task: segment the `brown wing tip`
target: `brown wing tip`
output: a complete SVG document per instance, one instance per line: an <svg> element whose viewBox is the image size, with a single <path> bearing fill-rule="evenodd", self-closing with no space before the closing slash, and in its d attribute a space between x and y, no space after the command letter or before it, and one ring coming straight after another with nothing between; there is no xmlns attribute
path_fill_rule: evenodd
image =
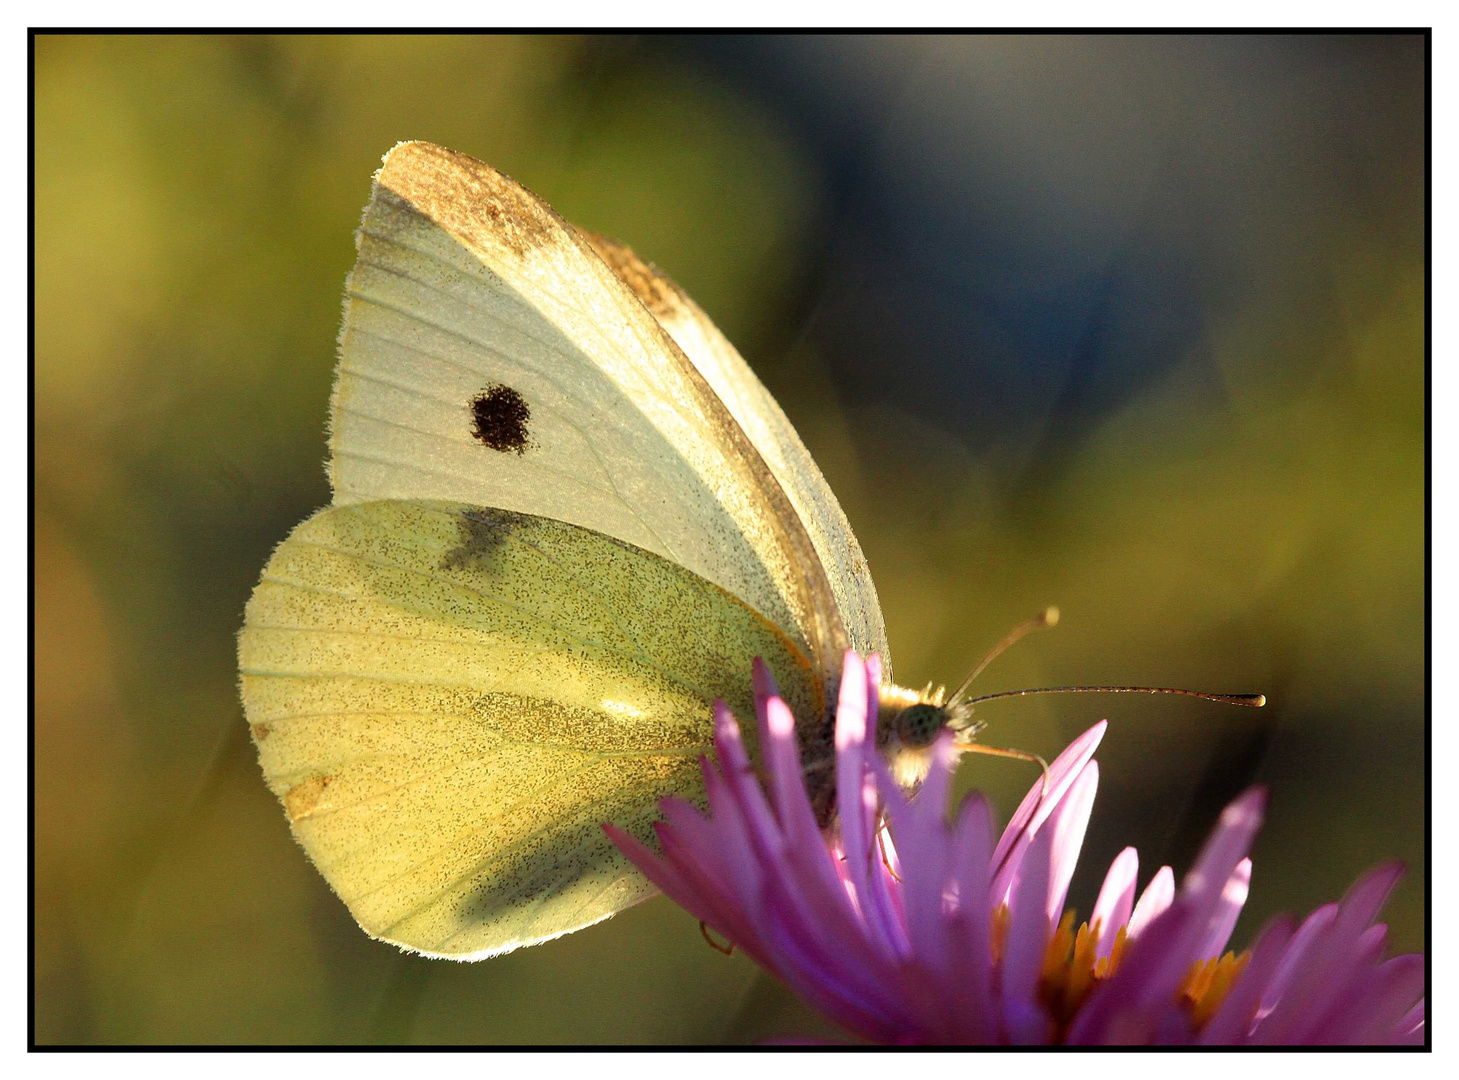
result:
<svg viewBox="0 0 1459 1080"><path fill-rule="evenodd" d="M584 229L576 229L614 273L633 293L660 321L677 313L685 298L676 284L659 270L639 257L629 246Z"/></svg>
<svg viewBox="0 0 1459 1080"><path fill-rule="evenodd" d="M557 239L560 231L570 229L542 199L495 168L468 155L428 142L400 142L387 153L375 178L374 199L384 191L402 199L473 250L502 249L518 258Z"/></svg>
<svg viewBox="0 0 1459 1080"><path fill-rule="evenodd" d="M381 158L381 165L374 175L374 179L378 184L386 173L399 168L409 161L418 159L422 151L439 151L443 148L431 143L415 140L407 140L395 143Z"/></svg>
<svg viewBox="0 0 1459 1080"><path fill-rule="evenodd" d="M426 164L451 164L473 172L482 169L494 172L489 166L467 155L427 141L410 140L397 143L382 158L382 164L376 175L377 182L386 181L388 177L398 174L412 174Z"/></svg>

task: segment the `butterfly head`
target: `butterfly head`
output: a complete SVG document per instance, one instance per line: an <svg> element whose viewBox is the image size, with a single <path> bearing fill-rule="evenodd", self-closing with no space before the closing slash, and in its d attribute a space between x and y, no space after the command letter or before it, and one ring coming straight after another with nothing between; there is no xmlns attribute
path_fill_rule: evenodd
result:
<svg viewBox="0 0 1459 1080"><path fill-rule="evenodd" d="M925 776L931 764L931 750L939 735L946 729L953 733L954 745L967 745L984 725L972 716L972 707L961 701L949 701L944 687L934 687L930 684L918 692L897 686L883 686L879 696L878 747L900 785L907 789L915 788Z"/></svg>

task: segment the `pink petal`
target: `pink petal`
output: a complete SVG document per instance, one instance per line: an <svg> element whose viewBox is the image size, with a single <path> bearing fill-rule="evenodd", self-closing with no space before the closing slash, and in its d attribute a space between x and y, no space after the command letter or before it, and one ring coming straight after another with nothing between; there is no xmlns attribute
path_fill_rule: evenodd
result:
<svg viewBox="0 0 1459 1080"><path fill-rule="evenodd" d="M735 892L726 890L716 877L712 868L696 857L701 850L699 844L688 842L672 827L664 823L657 823L655 830L665 854L665 860L695 903L684 902L670 888L673 882L659 887L698 918L711 925L758 957L763 956L762 937L756 930L756 923L763 916L762 905L757 901L747 906L742 904ZM651 880L658 882L646 868Z"/></svg>
<svg viewBox="0 0 1459 1080"><path fill-rule="evenodd" d="M797 730L793 715L783 700L778 697L770 697L765 700L764 719L760 725L761 751L771 804L788 840L792 840L805 818L809 818L811 828L819 834L809 807L801 772Z"/></svg>
<svg viewBox="0 0 1459 1080"><path fill-rule="evenodd" d="M873 653L867 656L864 662L864 668L866 676L868 709L868 731L875 732L877 729L880 685L882 676L882 665L880 655Z"/></svg>
<svg viewBox="0 0 1459 1080"><path fill-rule="evenodd" d="M715 736L716 749L727 788L736 801L752 842L760 859L778 857L784 850L785 842L743 745L740 729L728 707L717 701L714 713L716 727Z"/></svg>
<svg viewBox="0 0 1459 1080"><path fill-rule="evenodd" d="M757 718L762 724L764 720L764 707L769 698L778 696L778 688L768 667L758 655L752 662L752 687L755 700Z"/></svg>
<svg viewBox="0 0 1459 1080"><path fill-rule="evenodd" d="M759 906L765 886L765 870L778 866L784 861L787 844L746 754L738 726L729 710L721 702L716 704L716 745L725 787L736 806L734 838L743 837L756 870L754 879L739 883L742 902Z"/></svg>
<svg viewBox="0 0 1459 1080"><path fill-rule="evenodd" d="M1264 789L1253 787L1244 792L1223 811L1216 827L1182 884L1181 900L1196 903L1203 907L1214 907L1220 899L1221 891L1249 850L1252 841L1261 824L1266 797Z"/></svg>
<svg viewBox="0 0 1459 1080"><path fill-rule="evenodd" d="M906 950L905 934L885 901L885 890L873 887L874 875L879 875L880 851L874 837L879 800L874 774L867 766L867 757L875 755L875 707L879 660L865 666L855 652L849 649L845 655L835 731L837 797L842 847L847 859L841 866L849 880L854 901L866 931L883 956L902 955Z"/></svg>
<svg viewBox="0 0 1459 1080"><path fill-rule="evenodd" d="M1359 938L1358 945L1359 951L1371 950L1376 955L1381 954L1387 938L1387 924L1376 923L1363 932Z"/></svg>
<svg viewBox="0 0 1459 1080"><path fill-rule="evenodd" d="M1047 1041L1048 1018L1036 997L1048 932L1047 902L1054 829L1041 829L1032 840L1010 893L1010 911L1002 959L1002 986L1004 1027L1013 1044L1037 1044Z"/></svg>
<svg viewBox="0 0 1459 1080"><path fill-rule="evenodd" d="M1047 908L1051 930L1057 927L1085 835L1098 785L1098 763L1091 760L1080 773L1066 797L1048 820L1045 827L1054 831Z"/></svg>
<svg viewBox="0 0 1459 1080"><path fill-rule="evenodd" d="M876 777L872 768L872 762L880 762L881 756L876 749L876 737L879 721L879 696L882 673L881 657L874 653L868 656L864 663L866 682L866 730L868 734L862 752L863 763L867 773L863 790L863 809L866 815L866 833L872 836L877 826L877 818L880 807L880 801L877 795Z"/></svg>
<svg viewBox="0 0 1459 1080"><path fill-rule="evenodd" d="M901 884L908 939L912 947L909 965L905 969L910 995L918 998L917 1011L937 1042L953 1042L965 1039L967 1026L959 1002L966 994L967 972L952 967L954 921L950 908L960 899L955 882L953 833L945 819L946 792L958 755L950 733L943 733L932 748L933 761L926 782L900 821L893 821L903 856L904 871Z"/></svg>
<svg viewBox="0 0 1459 1080"><path fill-rule="evenodd" d="M885 913L889 928L893 930L905 924L903 893L899 879L904 869L900 856L888 829L882 829L877 836L878 849L884 860L883 873L873 876L872 885L878 904L878 910ZM884 806L887 821L904 819L908 812L908 801L893 778L881 754L873 752L868 758ZM910 955L911 947L904 934L893 936L902 942L902 955Z"/></svg>
<svg viewBox="0 0 1459 1080"><path fill-rule="evenodd" d="M947 792L957 757L950 732L944 732L933 746L933 762L923 786L906 810L891 821L902 862L902 891L908 939L919 962L933 972L945 972L948 958L947 923L943 913L943 897L950 871L951 835L944 818Z"/></svg>
<svg viewBox="0 0 1459 1080"><path fill-rule="evenodd" d="M602 827L621 852L641 870L649 880L672 900L695 917L713 926L720 932L727 935L764 965L773 968L768 962L769 954L759 944L759 940L734 904L728 904L701 881L696 880L691 867L683 867L688 873L681 873L681 868L657 857L645 846L616 826L606 823ZM667 831L660 825L655 826L663 843ZM671 839L664 847L673 848Z"/></svg>
<svg viewBox="0 0 1459 1080"><path fill-rule="evenodd" d="M962 1022L962 1041L971 1044L987 1044L996 1040L996 1020L993 1014L992 962L990 948L990 911L988 906L989 864L993 847L992 812L986 800L976 793L963 802L955 832L951 878L958 894L958 907L950 919L950 966L955 975L956 995L955 1006Z"/></svg>
<svg viewBox="0 0 1459 1080"><path fill-rule="evenodd" d="M1426 1000L1420 1000L1399 1022L1396 1026L1396 1041L1402 1041L1406 1044L1422 1044L1425 1038L1426 1026Z"/></svg>
<svg viewBox="0 0 1459 1080"><path fill-rule="evenodd" d="M1263 789L1253 786L1226 807L1191 870L1186 876L1174 905L1190 912L1184 937L1171 944L1163 971L1154 979L1158 985L1170 984L1172 992L1192 962L1200 958L1198 951L1217 925L1223 908L1223 891L1248 851L1262 820L1266 794Z"/></svg>
<svg viewBox="0 0 1459 1080"><path fill-rule="evenodd" d="M1403 863L1389 860L1372 868L1357 880L1342 901L1334 930L1356 937L1373 924L1404 871Z"/></svg>
<svg viewBox="0 0 1459 1080"><path fill-rule="evenodd" d="M787 898L826 935L851 933L856 921L811 808L803 783L794 717L783 700L773 696L765 702L765 720L762 726L762 748L774 807L786 841L785 856L780 862L784 883L798 882L800 887L787 889Z"/></svg>
<svg viewBox="0 0 1459 1080"><path fill-rule="evenodd" d="M1208 924L1205 936L1196 950L1196 958L1203 960L1219 957L1227 945L1249 893L1252 864L1250 858L1244 858L1237 866L1221 892L1219 900Z"/></svg>
<svg viewBox="0 0 1459 1080"><path fill-rule="evenodd" d="M867 733L867 685L864 666L855 652L848 650L845 655L835 726L836 774L841 844L847 859L843 866L854 891L858 896L867 893L868 876L874 855L862 800L865 767L863 751Z"/></svg>
<svg viewBox="0 0 1459 1080"><path fill-rule="evenodd" d="M1392 1045L1405 1033L1404 1020L1423 993L1426 973L1425 959L1422 955L1410 954L1394 958L1366 972L1362 992L1350 994L1348 1004L1328 1022L1329 1042L1346 1045Z"/></svg>
<svg viewBox="0 0 1459 1080"><path fill-rule="evenodd" d="M1027 826L1017 836L999 865L995 858L996 871L993 889L994 895L1006 898L1033 836L1042 829L1051 816L1065 808L1075 784L1090 764L1087 754L1068 756L1067 751L1059 757L1065 760L1055 780L1051 779L1050 794L1039 806ZM1092 733L1097 737L1086 740L1088 754L1092 754L1103 729L1097 724L1086 736ZM1002 840L1007 840L1011 833L1006 829ZM1050 766L1051 778L1055 776L1055 766ZM1077 846L1073 852L1077 858Z"/></svg>
<svg viewBox="0 0 1459 1080"><path fill-rule="evenodd" d="M1168 908L1174 899L1175 889L1173 872L1169 866L1162 866L1148 884L1135 907L1128 923L1127 938L1136 939L1148 925Z"/></svg>
<svg viewBox="0 0 1459 1080"><path fill-rule="evenodd" d="M1027 831L1023 831L1018 836L1011 849L1001 864L996 862L992 865L997 867L990 890L990 896L995 907L1001 903L1008 903L1012 889L1034 835Z"/></svg>
<svg viewBox="0 0 1459 1080"><path fill-rule="evenodd" d="M1372 923L1403 870L1397 862L1378 865L1357 880L1345 896L1330 924L1316 935L1293 972L1282 996L1254 1034L1260 1043L1307 1043L1320 1034L1328 1017L1361 980L1362 967L1376 960L1376 954L1363 955L1358 948L1360 938Z"/></svg>
<svg viewBox="0 0 1459 1080"><path fill-rule="evenodd" d="M907 937L899 876L902 869L899 856L889 829L878 826L873 842L873 857L875 861L869 879L867 903L868 919L874 919L886 938L892 955L902 958L911 956L911 945ZM868 773L866 785L874 794L878 791L874 773Z"/></svg>
<svg viewBox="0 0 1459 1080"><path fill-rule="evenodd" d="M1427 1045L1426 1026L1425 1022L1421 1019L1416 1027L1405 1032L1401 1032L1394 1036L1392 1045L1401 1046L1423 1046Z"/></svg>
<svg viewBox="0 0 1459 1080"><path fill-rule="evenodd" d="M748 767L733 719L725 713L717 736L731 756L726 778L740 781L732 786L746 814L749 838L766 873L761 928L769 948L789 959L771 966L803 993L812 996L804 981L795 979L790 968L813 970L823 980L844 987L847 996L879 1001L884 1008L896 1004L876 984L878 960L872 943L865 936L812 814L801 777L793 719L783 701L773 695L773 681L762 663L755 668L757 711L761 728L761 750L777 812L772 814Z"/></svg>
<svg viewBox="0 0 1459 1080"><path fill-rule="evenodd" d="M1336 918L1338 907L1337 903L1330 903L1315 910L1304 920L1288 944L1278 965L1263 991L1260 1004L1256 1013L1254 1023L1258 1028L1286 994L1289 985L1299 970L1308 953L1326 932Z"/></svg>
<svg viewBox="0 0 1459 1080"><path fill-rule="evenodd" d="M873 952L853 921L843 918L845 899L838 879L832 887L835 895L828 895L817 875L800 875L790 866L768 866L763 930L772 954L781 958L775 969L799 992L812 1001L846 1001L891 1023L894 1030L908 1030L914 1018L903 1009L895 986L889 985L886 966ZM870 1033L865 1016L856 1029Z"/></svg>
<svg viewBox="0 0 1459 1080"><path fill-rule="evenodd" d="M884 997L874 977L886 957L879 953L878 943L866 935L858 913L851 905L809 804L802 779L794 718L782 699L767 695L760 703L762 753L773 803L785 843L782 855L765 860L768 897L797 950L812 958L827 971L835 970L843 983L859 986L868 999ZM757 685L757 693L769 688L768 672Z"/></svg>
<svg viewBox="0 0 1459 1080"><path fill-rule="evenodd" d="M1100 721L1082 734L1061 752L1049 766L1048 789L1044 796L1044 781L1042 776L1030 789L1010 820L994 852L993 865L1000 870L1021 834L1035 832L1057 804L1082 768L1092 757L1107 727L1107 721Z"/></svg>
<svg viewBox="0 0 1459 1080"><path fill-rule="evenodd" d="M690 894L690 890L684 886L677 873L646 846L618 826L611 823L603 823L601 827L622 854L657 887L681 906L690 907L679 898Z"/></svg>
<svg viewBox="0 0 1459 1080"><path fill-rule="evenodd" d="M722 865L734 896L744 908L757 903L763 890L764 878L752 843L748 834L749 827L727 781L717 769L709 768L705 770L706 789L719 842L713 854Z"/></svg>
<svg viewBox="0 0 1459 1080"><path fill-rule="evenodd" d="M849 967L824 968L818 959L807 953L791 928L777 921L767 923L770 952L780 960L774 969L789 986L817 1009L845 1027L877 1042L896 1043L907 1031L917 1031L915 1018L903 1012L893 992L885 986L845 981L844 976L857 974Z"/></svg>
<svg viewBox="0 0 1459 1080"><path fill-rule="evenodd" d="M1198 1041L1205 1045L1227 1045L1245 1042L1265 984L1275 971L1292 936L1291 919L1278 918L1265 928L1253 946L1247 967L1230 990L1226 998L1202 1030Z"/></svg>
<svg viewBox="0 0 1459 1080"><path fill-rule="evenodd" d="M1109 956L1119 929L1130 921L1138 872L1138 855L1135 848L1126 846L1114 860L1106 876L1091 916L1091 929L1097 924L1099 936L1096 946L1096 956L1101 959Z"/></svg>

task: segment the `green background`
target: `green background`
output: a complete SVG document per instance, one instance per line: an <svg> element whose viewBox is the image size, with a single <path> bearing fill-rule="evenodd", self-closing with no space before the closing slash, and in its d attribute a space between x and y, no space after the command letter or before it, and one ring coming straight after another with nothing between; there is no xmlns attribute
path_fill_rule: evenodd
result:
<svg viewBox="0 0 1459 1080"><path fill-rule="evenodd" d="M340 295L371 173L396 140L430 139L490 162L538 192L571 221L628 242L682 283L738 345L791 417L843 503L877 578L900 683L957 682L987 645L1048 602L1062 607L1065 622L1015 649L983 676L984 690L1099 681L1269 693L1261 714L1175 699L1041 697L985 705L986 740L1051 755L1094 720L1109 716L1100 795L1070 902L1087 914L1108 861L1128 842L1142 850L1141 886L1162 860L1184 871L1223 803L1255 778L1273 790L1237 948L1273 913L1325 903L1380 857L1404 858L1410 871L1388 908L1396 951L1423 949L1425 745L1425 298L1421 41L1268 49L1234 38L1192 61L1179 44L1141 44L1196 86L1171 106L1138 92L1141 72L1107 64L1113 39L758 43L506 38L44 38L35 41L35 1039L38 1043L511 1042L720 1042L835 1033L748 961L709 950L691 919L661 898L572 937L473 966L421 960L366 938L307 862L261 779L237 701L234 641L244 603L273 545L329 496L321 461ZM936 82L987 72L1007 94L1005 156L983 163L983 192L1017 192L1016 210L1075 249L1100 207L1065 198L1053 226L1041 200L1096 183L1102 133L1183 129L1251 152L1227 173L1193 152L1183 213L1147 212L1148 230L1198 268L1210 233L1220 235L1222 288L1200 288L1199 350L1151 350L1151 374L1042 430L1012 405L1003 441L918 405L908 357L955 377L968 344L899 340L897 327L925 321L916 275L884 289L873 221L842 181L856 146L878 146L892 180L877 196L915 221L967 190L947 143L997 126ZM859 93L886 131L833 153L782 105L765 70ZM895 312L882 353L865 346L849 370L827 324L826 301ZM989 791L1005 814L1033 778L1019 765L971 759L958 779ZM1167 311L1156 288L1126 306L1152 325ZM1032 371L1012 341L1008 371ZM1243 63L1275 92L1252 93Z"/></svg>

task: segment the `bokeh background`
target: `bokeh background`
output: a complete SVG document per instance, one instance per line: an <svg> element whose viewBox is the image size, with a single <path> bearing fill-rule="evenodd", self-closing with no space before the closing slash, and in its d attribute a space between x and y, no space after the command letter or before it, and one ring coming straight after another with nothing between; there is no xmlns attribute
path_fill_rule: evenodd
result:
<svg viewBox="0 0 1459 1080"><path fill-rule="evenodd" d="M1096 718L1109 717L1100 795L1070 902L1087 914L1107 862L1128 842L1142 851L1142 884L1163 861L1184 872L1223 803L1255 779L1273 792L1238 947L1273 913L1325 903L1379 858L1404 858L1410 872L1388 908L1396 951L1425 943L1425 43L1421 37L750 38L746 39L45 37L35 40L35 632L34 1035L37 1043L278 1042L734 1042L831 1031L773 979L705 947L694 921L661 898L572 937L473 966L421 960L366 938L295 845L260 775L236 698L234 640L244 604L272 547L327 498L324 426L341 292L372 170L398 139L430 139L489 161L541 194L570 220L627 242L679 280L736 343L800 430L860 536L881 593L900 682L954 682L1012 625L1054 602L1064 622L1020 645L982 676L985 690L1098 681L1268 693L1261 713L1178 699L1046 696L985 705L988 741L1051 755ZM968 760L959 782L988 790L1005 815L1034 777L1022 765Z"/></svg>

